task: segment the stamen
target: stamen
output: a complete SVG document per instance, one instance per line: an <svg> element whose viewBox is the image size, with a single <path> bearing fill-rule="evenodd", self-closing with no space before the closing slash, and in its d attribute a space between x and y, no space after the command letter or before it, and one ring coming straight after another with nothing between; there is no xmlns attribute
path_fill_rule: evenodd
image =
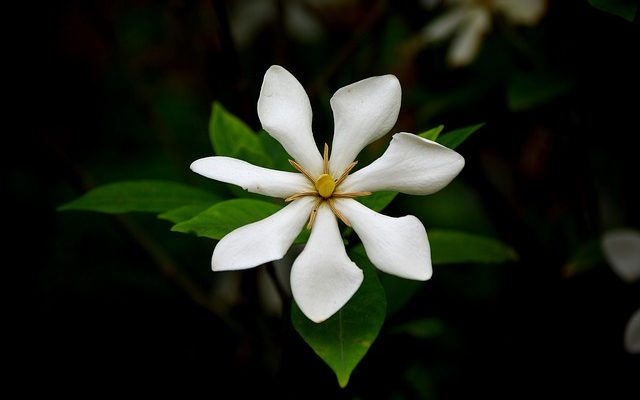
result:
<svg viewBox="0 0 640 400"><path fill-rule="evenodd" d="M314 205L314 207L311 212L308 224L306 225L307 230L311 230L311 229L316 218L318 209L322 202L323 202L323 198L319 198Z"/></svg>
<svg viewBox="0 0 640 400"><path fill-rule="evenodd" d="M299 198L307 196L316 196L317 194L316 192L312 192L308 191L309 192L299 192L294 194L290 196L283 201L288 202L290 202Z"/></svg>
<svg viewBox="0 0 640 400"><path fill-rule="evenodd" d="M308 179L310 180L312 184L315 184L315 180L308 171L307 171L299 164L296 161L289 159L289 163L297 170L301 173Z"/></svg>
<svg viewBox="0 0 640 400"><path fill-rule="evenodd" d="M357 165L358 161L353 161L353 162L349 164L345 170L335 183L336 187L345 180L348 175L353 168Z"/></svg>
<svg viewBox="0 0 640 400"><path fill-rule="evenodd" d="M327 202L329 206L332 211L346 226L351 227L351 225L348 219L339 211L335 207L332 200L330 198Z"/></svg>
<svg viewBox="0 0 640 400"><path fill-rule="evenodd" d="M371 195L372 193L373 192L361 191L359 192L348 192L340 193L334 192L332 196L332 197L339 198L353 198Z"/></svg>
<svg viewBox="0 0 640 400"><path fill-rule="evenodd" d="M323 161L323 173L325 174L329 174L329 147L327 143L324 144Z"/></svg>

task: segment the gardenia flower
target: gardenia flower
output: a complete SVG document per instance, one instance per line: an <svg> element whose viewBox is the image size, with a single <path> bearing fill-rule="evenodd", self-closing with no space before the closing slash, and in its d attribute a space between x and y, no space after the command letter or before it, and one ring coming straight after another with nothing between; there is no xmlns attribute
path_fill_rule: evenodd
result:
<svg viewBox="0 0 640 400"><path fill-rule="evenodd" d="M370 261L380 270L406 279L427 280L432 274L429 243L422 223L414 216L394 218L378 214L354 199L384 190L420 195L436 192L448 184L463 168L465 159L457 153L439 144L408 133L395 133L388 148L382 156L366 167L351 173L357 162L355 158L364 147L385 135L396 123L401 101L401 89L397 77L390 75L368 78L338 90L330 100L335 122L331 155L326 143L322 156L315 143L312 132L312 112L309 100L301 84L286 69L272 65L265 74L257 107L258 115L264 129L280 143L292 158L290 162L299 173L270 170L230 157L207 157L193 162L190 169L206 177L240 186L250 192L284 199L289 204L269 217L237 229L222 238L214 249L212 267L214 271L247 269L282 258L305 225L311 230L307 244L293 264L290 278L293 297L304 314L313 321L320 322L332 316L351 298L363 281L363 272L347 256L338 225L337 218L352 228L361 240Z"/></svg>
<svg viewBox="0 0 640 400"><path fill-rule="evenodd" d="M449 6L448 10L441 16L429 23L422 31L422 40L427 44L453 37L447 56L448 63L453 66L463 66L469 64L477 55L484 34L489 31L491 26L492 14L501 14L514 24L527 25L535 25L542 16L546 8L546 0L444 0L445 4Z"/></svg>

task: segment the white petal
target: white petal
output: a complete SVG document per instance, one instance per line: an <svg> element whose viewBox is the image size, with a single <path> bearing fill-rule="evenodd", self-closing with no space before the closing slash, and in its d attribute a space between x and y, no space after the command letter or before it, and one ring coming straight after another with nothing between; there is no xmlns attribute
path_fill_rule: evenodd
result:
<svg viewBox="0 0 640 400"><path fill-rule="evenodd" d="M453 66L463 66L469 64L475 57L479 51L483 36L490 29L491 19L489 11L482 7L474 7L468 10L463 23L450 45L447 57L449 64Z"/></svg>
<svg viewBox="0 0 640 400"><path fill-rule="evenodd" d="M281 143L289 155L315 176L322 174L322 158L314 141L312 130L312 109L307 95L302 86L294 76L281 66L274 65L269 68L265 74L258 102L258 115L264 129L272 136Z"/></svg>
<svg viewBox="0 0 640 400"><path fill-rule="evenodd" d="M430 43L440 41L445 39L452 35L461 25L464 20L466 13L465 7L453 7L453 8L428 23L423 29L421 34L423 39L426 43Z"/></svg>
<svg viewBox="0 0 640 400"><path fill-rule="evenodd" d="M353 199L340 199L335 202L337 209L344 214L361 240L371 262L380 270L406 279L427 280L432 276L432 269L429 243L425 229L422 223L415 216L407 216L395 218L380 214L370 209Z"/></svg>
<svg viewBox="0 0 640 400"><path fill-rule="evenodd" d="M606 259L616 274L622 279L628 282L637 281L640 277L640 232L632 229L619 229L607 231L603 236L602 243L602 248Z"/></svg>
<svg viewBox="0 0 640 400"><path fill-rule="evenodd" d="M199 159L193 162L190 167L193 171L208 178L231 184L237 185L250 192L275 197L286 198L297 192L308 191L312 189L311 184L302 174L275 170L259 167L238 159L221 157L210 157Z"/></svg>
<svg viewBox="0 0 640 400"><path fill-rule="evenodd" d="M319 209L306 247L294 263L291 272L291 286L294 299L304 314L314 322L321 322L332 316L350 299L360 286L363 280L363 272L347 256L335 216L327 205L323 204Z"/></svg>
<svg viewBox="0 0 640 400"><path fill-rule="evenodd" d="M334 133L330 163L331 173L334 177L339 176L365 146L385 135L396 124L401 102L401 88L398 79L392 75L385 75L365 79L339 89L333 96L330 101L334 116Z"/></svg>
<svg viewBox="0 0 640 400"><path fill-rule="evenodd" d="M304 226L313 207L314 197L304 197L294 201L276 213L262 220L240 227L222 238L214 249L212 260L212 270L217 271L248 269L272 261L280 259L284 256Z"/></svg>
<svg viewBox="0 0 640 400"><path fill-rule="evenodd" d="M513 22L518 24L529 25L533 25L537 23L544 14L546 7L546 0L494 0L494 7L497 9Z"/></svg>
<svg viewBox="0 0 640 400"><path fill-rule="evenodd" d="M342 192L369 191L374 192L384 190L389 190L418 195L424 195L436 192L446 186L464 167L464 158L456 152L432 141L407 133L398 133L393 136L389 147L382 156L366 167L348 176L338 189Z"/></svg>
<svg viewBox="0 0 640 400"><path fill-rule="evenodd" d="M640 354L640 308L634 312L634 313L629 320L625 329L624 342L625 348L629 353Z"/></svg>

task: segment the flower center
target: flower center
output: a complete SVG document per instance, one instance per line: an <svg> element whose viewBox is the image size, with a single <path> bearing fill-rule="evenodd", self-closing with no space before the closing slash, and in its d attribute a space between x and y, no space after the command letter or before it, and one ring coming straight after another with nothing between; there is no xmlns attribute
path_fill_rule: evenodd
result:
<svg viewBox="0 0 640 400"><path fill-rule="evenodd" d="M319 195L326 199L331 197L335 189L336 185L334 180L329 174L323 173L318 178L315 182L315 187Z"/></svg>
<svg viewBox="0 0 640 400"><path fill-rule="evenodd" d="M285 199L285 202L294 201L302 197L311 196L317 198L307 225L307 230L312 228L319 207L326 202L335 215L348 226L351 226L347 218L335 207L334 203L335 199L348 198L352 198L370 195L372 192L345 192L338 190L339 186L347 177L350 172L356 165L357 161L351 162L336 181L329 173L329 152L328 145L325 143L323 158L323 173L315 178L299 164L293 160L289 160L290 164L307 178L312 183L315 190L299 192L292 195Z"/></svg>

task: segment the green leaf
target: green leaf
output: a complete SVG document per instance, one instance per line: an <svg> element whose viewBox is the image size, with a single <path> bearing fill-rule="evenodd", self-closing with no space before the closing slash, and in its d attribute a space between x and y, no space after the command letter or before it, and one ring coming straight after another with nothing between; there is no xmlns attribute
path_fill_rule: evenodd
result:
<svg viewBox="0 0 640 400"><path fill-rule="evenodd" d="M293 325L305 341L329 366L334 372L341 387L346 387L352 372L374 342L382 326L385 316L386 301L384 291L371 264L361 251L352 251L349 256L364 272L364 280L361 287L343 308L326 321L317 324L309 320L294 303L292 307L292 319Z"/></svg>
<svg viewBox="0 0 640 400"><path fill-rule="evenodd" d="M611 14L621 17L630 22L633 22L635 18L637 12L638 4L637 0L588 0L591 5L596 8Z"/></svg>
<svg viewBox="0 0 640 400"><path fill-rule="evenodd" d="M158 215L159 219L167 220L176 224L190 219L194 217L202 212L211 206L211 203L198 203L196 204L188 205L177 208L170 210Z"/></svg>
<svg viewBox="0 0 640 400"><path fill-rule="evenodd" d="M400 333L409 335L419 339L424 339L436 337L441 335L445 332L445 327L442 321L436 318L419 318L394 327L389 331L392 333Z"/></svg>
<svg viewBox="0 0 640 400"><path fill-rule="evenodd" d="M602 251L600 238L594 238L584 243L577 249L572 257L564 266L562 270L564 277L571 277L589 270L604 263L605 259Z"/></svg>
<svg viewBox="0 0 640 400"><path fill-rule="evenodd" d="M393 199L397 196L398 192L384 191L379 192L375 192L368 196L358 197L356 199L369 208L375 211L380 212L390 204Z"/></svg>
<svg viewBox="0 0 640 400"><path fill-rule="evenodd" d="M472 134L486 124L480 123L478 124L454 130L444 135L438 137L437 142L451 149L455 149L461 144Z"/></svg>
<svg viewBox="0 0 640 400"><path fill-rule="evenodd" d="M440 125L436 127L428 130L417 135L421 137L429 140L436 141L443 129L444 129L444 125Z"/></svg>
<svg viewBox="0 0 640 400"><path fill-rule="evenodd" d="M269 155L265 150L257 134L251 129L240 119L226 110L219 102L213 102L212 111L209 123L209 132L212 145L216 154L240 159L264 167L272 167L273 164Z"/></svg>
<svg viewBox="0 0 640 400"><path fill-rule="evenodd" d="M391 316L405 307L417 294L424 286L424 282L405 279L388 274L382 273L379 277L382 284L385 290L387 302L387 315Z"/></svg>
<svg viewBox="0 0 640 400"><path fill-rule="evenodd" d="M431 246L432 263L435 265L440 264L463 263L500 263L517 260L517 255L514 250L498 240L474 234L456 231L446 230L431 230L428 234L429 241Z"/></svg>
<svg viewBox="0 0 640 400"><path fill-rule="evenodd" d="M219 201L219 197L212 193L201 189L175 182L155 180L142 180L140 181L126 181L113 183L98 187L76 199L59 207L58 211L75 210L80 210L110 213L143 212L162 212L187 205L203 203L211 204Z"/></svg>
<svg viewBox="0 0 640 400"><path fill-rule="evenodd" d="M254 199L233 199L220 202L202 212L190 219L179 223L173 226L171 230L184 233L193 233L201 237L205 237L218 240L227 234L236 229L247 224L252 223L265 218L280 210L282 207L276 204Z"/></svg>
<svg viewBox="0 0 640 400"><path fill-rule="evenodd" d="M511 111L521 111L529 109L545 104L570 91L573 86L573 82L568 79L544 73L537 72L535 73L515 75L510 81L507 88L507 105Z"/></svg>

